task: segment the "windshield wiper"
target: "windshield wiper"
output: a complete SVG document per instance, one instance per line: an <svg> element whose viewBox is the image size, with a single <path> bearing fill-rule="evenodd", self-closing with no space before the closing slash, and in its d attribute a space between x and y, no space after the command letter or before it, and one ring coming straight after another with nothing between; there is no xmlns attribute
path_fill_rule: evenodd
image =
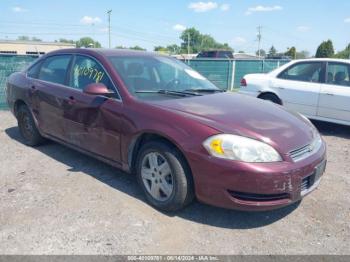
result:
<svg viewBox="0 0 350 262"><path fill-rule="evenodd" d="M185 97L188 96L200 96L200 94L195 93L187 91L188 90L182 91L177 91L161 89L159 90L138 90L134 92L137 93L153 93L169 95L173 95Z"/></svg>
<svg viewBox="0 0 350 262"><path fill-rule="evenodd" d="M183 91L186 91L184 92L199 93L206 93L204 92L211 93L219 93L226 92L226 90L218 89L187 89Z"/></svg>

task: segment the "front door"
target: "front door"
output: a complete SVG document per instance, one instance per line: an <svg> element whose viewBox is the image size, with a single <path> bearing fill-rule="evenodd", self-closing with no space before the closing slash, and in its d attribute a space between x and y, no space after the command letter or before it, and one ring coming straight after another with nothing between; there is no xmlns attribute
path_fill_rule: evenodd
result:
<svg viewBox="0 0 350 262"><path fill-rule="evenodd" d="M76 55L72 64L69 80L69 85L73 90L70 97L67 99L64 116L66 123L66 134L68 142L83 149L113 161L120 162L120 144L121 146L120 136L122 127L121 122L123 107L115 87L107 73L100 63L93 58L80 55ZM98 82L103 84L111 91L116 94L112 97L97 96L84 93L83 90L89 84Z"/></svg>

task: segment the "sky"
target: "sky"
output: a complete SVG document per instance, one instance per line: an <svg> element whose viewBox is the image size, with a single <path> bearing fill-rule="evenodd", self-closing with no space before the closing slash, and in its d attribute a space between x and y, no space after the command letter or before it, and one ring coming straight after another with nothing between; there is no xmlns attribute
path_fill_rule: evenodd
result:
<svg viewBox="0 0 350 262"><path fill-rule="evenodd" d="M154 46L182 43L179 37L184 28L194 27L204 34L209 34L222 43L226 42L237 51L241 50L252 54L258 49L257 32L257 27L262 26L262 48L268 50L273 44L278 51L285 51L288 47L295 46L299 51L308 50L312 56L321 42L325 40L331 39L336 50L342 51L350 41L350 0L344 0L213 0L209 1L183 0L113 0L99 0L95 1L69 0L52 1L48 0L0 0L0 39L16 39L20 34L39 38L45 41L53 41L60 38L77 40L81 37L89 36L99 41L104 47L108 47L108 20L107 11L112 10L111 20L112 46L133 46L138 45L152 51Z"/></svg>

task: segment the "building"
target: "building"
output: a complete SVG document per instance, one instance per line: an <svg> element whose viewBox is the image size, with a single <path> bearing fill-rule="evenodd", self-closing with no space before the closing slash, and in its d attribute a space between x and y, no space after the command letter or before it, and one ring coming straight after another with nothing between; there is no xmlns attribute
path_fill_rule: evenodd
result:
<svg viewBox="0 0 350 262"><path fill-rule="evenodd" d="M0 54L6 54L29 55L41 55L55 50L67 48L75 48L75 44L66 43L50 42L25 41L4 40L0 40Z"/></svg>

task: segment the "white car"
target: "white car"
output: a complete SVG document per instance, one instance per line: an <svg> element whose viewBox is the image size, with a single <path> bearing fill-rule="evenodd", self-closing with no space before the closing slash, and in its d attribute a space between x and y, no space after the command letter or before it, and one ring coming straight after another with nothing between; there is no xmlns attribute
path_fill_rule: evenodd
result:
<svg viewBox="0 0 350 262"><path fill-rule="evenodd" d="M350 125L350 60L336 59L306 59L302 60L295 60L267 74L247 74L241 81L241 87L239 93L244 94L271 101L282 105L289 109L299 112L311 119L319 120L341 124Z"/></svg>

